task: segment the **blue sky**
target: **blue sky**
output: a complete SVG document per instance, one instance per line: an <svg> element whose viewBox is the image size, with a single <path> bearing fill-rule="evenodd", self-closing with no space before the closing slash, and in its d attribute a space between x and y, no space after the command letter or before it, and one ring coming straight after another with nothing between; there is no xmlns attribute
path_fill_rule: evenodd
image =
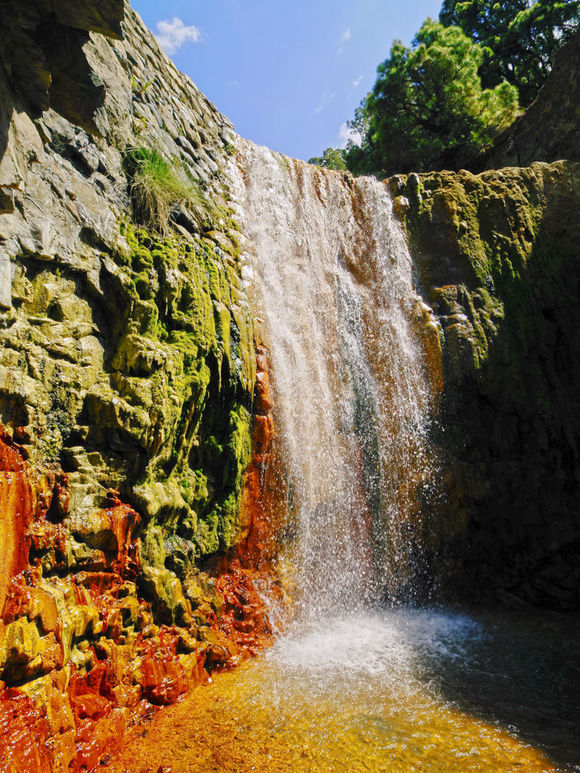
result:
<svg viewBox="0 0 580 773"><path fill-rule="evenodd" d="M293 157L305 159L320 154L327 146L339 146L343 140L341 127L374 84L377 65L387 57L393 39L398 38L408 45L424 19L438 16L442 0L164 0L131 0L150 29L160 37L179 69L186 73L231 121L241 135Z"/></svg>

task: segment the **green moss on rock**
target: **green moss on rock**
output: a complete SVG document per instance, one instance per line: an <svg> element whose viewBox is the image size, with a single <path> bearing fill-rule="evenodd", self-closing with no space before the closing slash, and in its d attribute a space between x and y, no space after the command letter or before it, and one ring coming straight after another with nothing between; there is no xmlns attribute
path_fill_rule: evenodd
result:
<svg viewBox="0 0 580 773"><path fill-rule="evenodd" d="M87 402L91 426L128 431L145 458L135 471L134 497L138 506L149 516L144 539L152 558L159 564L159 528L167 539L173 534L189 541L199 556L230 548L238 537L238 511L243 476L250 459L250 411L255 370L255 358L251 320L237 289L240 281L230 255L210 240L161 237L125 224L128 253L122 261L129 271L138 296L111 361L115 394L94 396ZM144 291L140 283L151 277Z"/></svg>
<svg viewBox="0 0 580 773"><path fill-rule="evenodd" d="M393 195L405 198L409 205L397 207L407 230L422 292L438 316L444 333L444 390L442 411L446 434L436 438L448 451L447 505L441 515L438 564L447 562L444 581L472 597L493 594L504 599L516 597L530 603L574 608L580 604L580 532L576 516L580 482L580 376L577 365L580 360L579 250L580 164L567 162L486 172L477 176L464 171L391 178Z"/></svg>

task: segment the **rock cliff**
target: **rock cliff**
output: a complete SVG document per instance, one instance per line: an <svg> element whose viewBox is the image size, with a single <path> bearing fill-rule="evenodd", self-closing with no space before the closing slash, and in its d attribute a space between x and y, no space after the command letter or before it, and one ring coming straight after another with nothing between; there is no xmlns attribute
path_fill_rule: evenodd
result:
<svg viewBox="0 0 580 773"><path fill-rule="evenodd" d="M114 747L129 720L148 705L170 703L214 668L242 657L269 628L240 552L227 564L241 540L248 544L252 503L259 494L252 454L252 418L257 371L254 329L241 279L237 231L221 171L231 149L231 125L162 52L136 15L119 0L79 4L59 1L2 3L0 31L0 411L1 523L0 624L0 768L9 771L91 768ZM257 379L259 421L268 423L263 395L264 357ZM211 556L212 577L199 571Z"/></svg>
<svg viewBox="0 0 580 773"><path fill-rule="evenodd" d="M445 495L438 524L430 534L443 582L454 596L575 609L580 602L578 498L580 481L580 340L578 336L580 276L579 246L580 164L570 161L491 171L480 174L444 172L393 178L389 181L408 231L421 291L438 316L441 328L444 388L440 416L434 435L446 455Z"/></svg>
<svg viewBox="0 0 580 773"><path fill-rule="evenodd" d="M500 135L491 151L474 166L491 169L514 165L525 166L537 161L551 162L562 159L580 160L580 138L578 130L580 118L580 36L580 30L558 53L552 70L536 99L516 121Z"/></svg>

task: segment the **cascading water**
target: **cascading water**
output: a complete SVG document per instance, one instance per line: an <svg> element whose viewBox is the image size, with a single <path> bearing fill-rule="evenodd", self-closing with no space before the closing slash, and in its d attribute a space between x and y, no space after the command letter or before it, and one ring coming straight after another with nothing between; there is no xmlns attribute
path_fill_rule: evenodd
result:
<svg viewBox="0 0 580 773"><path fill-rule="evenodd" d="M419 540L416 516L417 489L429 476L430 465L425 434L429 419L430 389L415 320L418 298L414 292L412 263L401 229L393 215L390 197L384 185L370 178L354 179L293 160L239 139L240 153L231 169L232 191L246 237L246 274L255 294L269 342L280 465L287 479L279 489L287 491L291 560L295 567L298 604L303 615L357 608L386 595L395 600L410 590L413 572L413 548Z"/></svg>
<svg viewBox="0 0 580 773"><path fill-rule="evenodd" d="M380 182L325 172L238 139L239 154L230 163L231 191L245 235L246 274L262 324L260 333L268 347L275 402L275 447L262 485L274 513L286 509L283 543L294 577L297 616L264 654L190 697L151 729L146 746L139 736L113 773L171 764L174 773L215 770L279 773L346 771L372 773L525 771L544 773L558 769L541 749L565 762L579 760L577 691L565 686L578 684L578 660L569 642L580 639L577 624L503 614L470 616L438 609L379 604L382 600L407 601L415 584L421 548L420 501L435 472L426 436L433 399L420 334L431 318L413 291L412 264L400 229L393 217L389 195Z"/></svg>

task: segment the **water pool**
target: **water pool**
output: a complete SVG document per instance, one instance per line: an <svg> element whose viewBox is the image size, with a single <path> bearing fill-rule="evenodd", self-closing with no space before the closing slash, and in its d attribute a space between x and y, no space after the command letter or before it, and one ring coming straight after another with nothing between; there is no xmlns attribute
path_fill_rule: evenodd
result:
<svg viewBox="0 0 580 773"><path fill-rule="evenodd" d="M160 766L169 766L173 773L204 771L401 771L539 771L574 770L580 759L580 623L561 615L498 612L467 614L438 610L395 609L341 619L328 618L297 626L256 659L231 672L217 675L211 684L197 689L180 703L161 712L148 724L135 729L117 758L106 768L117 773L156 773Z"/></svg>

